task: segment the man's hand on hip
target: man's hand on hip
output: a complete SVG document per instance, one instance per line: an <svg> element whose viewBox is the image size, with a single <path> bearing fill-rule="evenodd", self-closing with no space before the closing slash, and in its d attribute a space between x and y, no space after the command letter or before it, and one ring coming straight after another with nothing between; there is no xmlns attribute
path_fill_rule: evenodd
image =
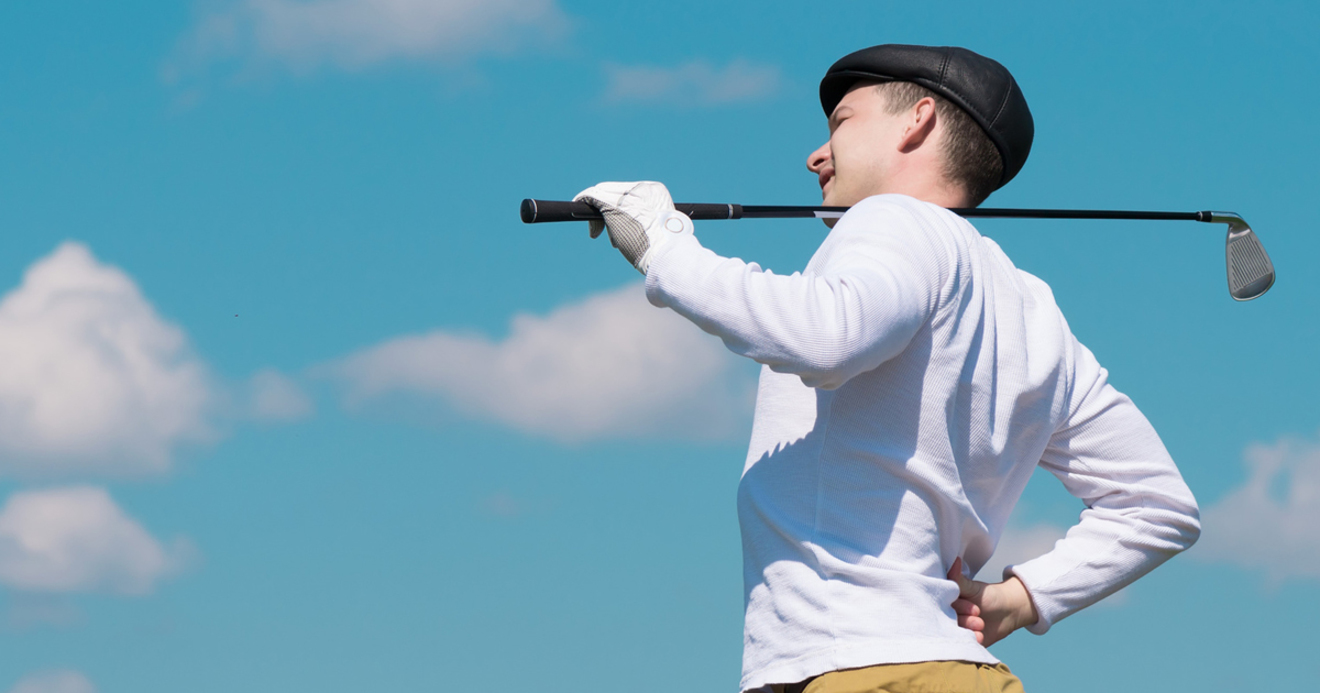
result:
<svg viewBox="0 0 1320 693"><path fill-rule="evenodd" d="M607 229L612 243L636 269L645 275L652 255L657 248L678 236L693 233L693 224L686 215L676 210L666 187L662 183L645 181L641 182L604 182L587 189L575 196L574 200L586 202L600 211L605 220L589 222L591 237L595 238Z"/></svg>
<svg viewBox="0 0 1320 693"><path fill-rule="evenodd" d="M1027 590L1020 580L1015 576L999 583L985 583L969 579L962 574L962 559L957 557L947 576L958 584L960 595L953 603L959 626L973 631L979 643L987 647L1004 638L1016 629L1032 625L1038 620L1039 616Z"/></svg>

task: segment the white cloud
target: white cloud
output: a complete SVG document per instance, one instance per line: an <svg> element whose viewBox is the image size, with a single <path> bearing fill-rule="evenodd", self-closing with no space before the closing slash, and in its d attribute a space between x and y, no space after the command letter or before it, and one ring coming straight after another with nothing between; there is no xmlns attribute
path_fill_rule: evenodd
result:
<svg viewBox="0 0 1320 693"><path fill-rule="evenodd" d="M246 385L246 414L249 418L269 422L287 422L306 418L314 412L314 405L311 399L298 385L294 380L273 369L264 369L253 375Z"/></svg>
<svg viewBox="0 0 1320 693"><path fill-rule="evenodd" d="M1052 550L1056 542L1064 537L1066 528L1044 523L1027 526L1022 526L1010 523L1002 535L994 553L988 562L977 574L976 578L985 582L1000 582L1004 567L1025 562L1038 557Z"/></svg>
<svg viewBox="0 0 1320 693"><path fill-rule="evenodd" d="M1246 449L1244 455L1248 477L1244 484L1232 490L1219 501L1202 512L1202 536L1190 554L1204 561L1229 563L1264 572L1272 584L1289 579L1320 579L1320 443L1284 438L1271 445L1253 444Z"/></svg>
<svg viewBox="0 0 1320 693"><path fill-rule="evenodd" d="M610 104L630 102L673 105L678 107L722 105L759 100L773 95L780 89L782 80L779 69L774 66L757 64L743 59L736 59L720 69L703 60L695 60L676 67L605 65L608 82L603 99Z"/></svg>
<svg viewBox="0 0 1320 693"><path fill-rule="evenodd" d="M128 275L116 268L99 263L84 245L67 242L29 268L20 286L0 300L0 472L25 474L99 471L126 473L156 472L168 469L172 450L182 443L207 439L211 434L203 418L212 394L205 366L191 354L182 330L162 320Z"/></svg>
<svg viewBox="0 0 1320 693"><path fill-rule="evenodd" d="M79 672L70 670L54 670L34 673L25 677L19 681L10 689L8 693L95 693L96 688L88 678Z"/></svg>
<svg viewBox="0 0 1320 693"><path fill-rule="evenodd" d="M325 66L354 70L393 60L451 60L471 55L509 52L527 44L543 43L563 35L570 22L555 0L232 0L203 15L180 47L179 54L167 70L167 79L189 66L230 59L251 64L277 64L300 74Z"/></svg>
<svg viewBox="0 0 1320 693"><path fill-rule="evenodd" d="M720 342L671 311L650 306L639 282L559 308L547 316L514 316L509 336L500 342L477 335L441 331L394 339L350 356L326 369L345 385L349 405L390 395L409 394L441 401L467 415L495 420L517 429L566 441L590 439L661 436L671 439L711 439L739 432L750 415L753 388L749 366L727 351Z"/></svg>
<svg viewBox="0 0 1320 693"><path fill-rule="evenodd" d="M18 591L51 593L66 592L111 592L123 594L141 594L150 592L158 581L180 567L188 552L187 545L180 542L168 550L137 522L123 513L104 489L80 486L14 493L0 511L0 583Z"/></svg>

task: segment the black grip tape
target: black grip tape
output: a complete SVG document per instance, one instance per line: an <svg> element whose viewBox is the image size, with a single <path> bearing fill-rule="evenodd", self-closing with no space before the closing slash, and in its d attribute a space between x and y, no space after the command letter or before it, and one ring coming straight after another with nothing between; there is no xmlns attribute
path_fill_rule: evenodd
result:
<svg viewBox="0 0 1320 693"><path fill-rule="evenodd" d="M525 199L521 202L520 211L521 220L525 223L559 222L581 220L600 219L601 216L597 210L584 202Z"/></svg>
<svg viewBox="0 0 1320 693"><path fill-rule="evenodd" d="M598 211L585 202L524 199L520 207L521 220L525 223L539 223L589 220L602 218ZM742 206L734 204L688 203L678 203L674 207L694 220L709 220L738 219L742 217Z"/></svg>

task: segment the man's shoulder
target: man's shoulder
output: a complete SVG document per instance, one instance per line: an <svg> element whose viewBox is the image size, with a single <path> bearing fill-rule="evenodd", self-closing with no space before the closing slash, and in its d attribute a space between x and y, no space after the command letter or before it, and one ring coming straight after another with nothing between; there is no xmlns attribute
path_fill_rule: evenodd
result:
<svg viewBox="0 0 1320 693"><path fill-rule="evenodd" d="M847 239L856 242L897 242L910 247L926 246L933 250L937 248L950 259L965 253L980 235L966 220L938 205L900 194L881 194L865 198L850 208L834 227L831 235L841 240Z"/></svg>

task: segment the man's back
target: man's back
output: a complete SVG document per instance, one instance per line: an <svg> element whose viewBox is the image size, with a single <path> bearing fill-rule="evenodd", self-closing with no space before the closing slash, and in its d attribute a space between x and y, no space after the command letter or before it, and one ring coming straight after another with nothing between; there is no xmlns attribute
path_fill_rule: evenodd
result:
<svg viewBox="0 0 1320 693"><path fill-rule="evenodd" d="M764 363L752 440L737 501L744 540L746 615L743 688L798 681L829 671L887 663L950 660L996 663L969 631L958 627L951 605L959 589L944 576L956 557L977 571L991 555L1011 511L1038 462L1047 465L1093 512L1055 552L1024 565L1021 576L1043 612L1041 628L1123 586L1086 561L1112 561L1130 576L1134 562L1156 564L1196 538L1195 504L1154 431L1127 399L1106 385L1104 371L1072 336L1046 284L1016 269L998 247L948 210L904 196L882 195L863 200L841 219L803 273L781 278L735 260L716 258L693 241L654 259L647 293L725 340L730 348ZM1147 504L1166 531L1127 532L1133 523L1149 522ZM1114 466L1129 470L1130 480L1113 483ZM1132 547L1121 544L1124 533L1142 536Z"/></svg>

